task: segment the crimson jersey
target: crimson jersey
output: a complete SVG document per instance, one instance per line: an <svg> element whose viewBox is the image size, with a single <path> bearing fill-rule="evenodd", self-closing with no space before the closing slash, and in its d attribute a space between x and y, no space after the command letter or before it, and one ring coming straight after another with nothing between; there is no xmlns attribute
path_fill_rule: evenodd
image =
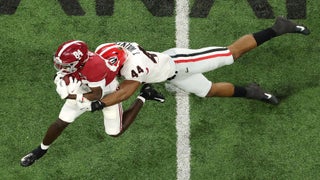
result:
<svg viewBox="0 0 320 180"><path fill-rule="evenodd" d="M78 80L81 80L84 84L88 84L89 87L93 87L104 86L108 85L110 82L114 80L117 74L116 72L110 71L110 70L107 66L108 62L103 59L99 56L94 53L90 52L89 53L89 59L82 68L70 75Z"/></svg>

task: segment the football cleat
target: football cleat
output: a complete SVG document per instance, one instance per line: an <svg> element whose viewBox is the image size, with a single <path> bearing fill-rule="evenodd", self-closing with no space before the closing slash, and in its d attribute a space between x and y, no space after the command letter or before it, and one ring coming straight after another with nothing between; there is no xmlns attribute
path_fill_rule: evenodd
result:
<svg viewBox="0 0 320 180"><path fill-rule="evenodd" d="M287 33L299 33L304 35L308 35L310 34L310 30L306 27L301 25L296 24L296 23L291 21L286 18L280 16L276 18L276 21L272 27L272 29L276 32L277 36Z"/></svg>
<svg viewBox="0 0 320 180"><path fill-rule="evenodd" d="M150 84L144 84L141 89L139 95L146 99L147 100L153 100L158 101L162 103L166 100L165 99L163 95L158 92L154 89L153 88Z"/></svg>
<svg viewBox="0 0 320 180"><path fill-rule="evenodd" d="M276 96L273 95L269 93L264 91L258 84L257 84L254 83L249 85L245 88L247 91L246 97L252 99L260 100L270 104L274 104L275 105L279 104L279 101Z"/></svg>
<svg viewBox="0 0 320 180"><path fill-rule="evenodd" d="M40 146L38 147L32 151L22 158L20 162L21 166L26 167L30 166L31 165L37 160L41 158L47 151L48 150L42 150Z"/></svg>

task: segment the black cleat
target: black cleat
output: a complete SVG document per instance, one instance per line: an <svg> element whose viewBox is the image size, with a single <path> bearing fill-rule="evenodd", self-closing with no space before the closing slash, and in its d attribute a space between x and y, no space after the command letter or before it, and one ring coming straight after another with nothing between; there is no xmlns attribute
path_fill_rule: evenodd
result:
<svg viewBox="0 0 320 180"><path fill-rule="evenodd" d="M296 24L296 23L291 21L286 18L280 16L276 18L276 21L272 27L272 29L276 32L277 36L288 33L299 33L304 35L308 35L310 34L310 30L306 27L301 25Z"/></svg>
<svg viewBox="0 0 320 180"><path fill-rule="evenodd" d="M166 100L165 99L163 95L154 89L153 88L150 84L144 84L141 89L140 92L140 96L141 96L147 100L153 100L158 101L162 103Z"/></svg>
<svg viewBox="0 0 320 180"><path fill-rule="evenodd" d="M32 151L22 158L20 163L22 167L27 167L31 165L37 160L41 158L47 151L48 150L42 150L40 146L38 147Z"/></svg>
<svg viewBox="0 0 320 180"><path fill-rule="evenodd" d="M265 91L257 84L254 83L249 85L245 88L247 91L246 97L252 99L260 100L270 104L274 104L275 105L279 104L277 97Z"/></svg>

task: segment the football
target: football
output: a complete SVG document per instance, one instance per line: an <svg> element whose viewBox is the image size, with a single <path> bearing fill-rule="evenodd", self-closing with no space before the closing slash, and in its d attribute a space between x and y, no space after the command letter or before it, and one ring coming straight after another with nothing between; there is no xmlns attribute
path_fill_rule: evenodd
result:
<svg viewBox="0 0 320 180"><path fill-rule="evenodd" d="M66 85L69 85L70 81L70 79L68 78L72 77L73 79L73 77L69 75L65 75L62 79L65 81Z"/></svg>

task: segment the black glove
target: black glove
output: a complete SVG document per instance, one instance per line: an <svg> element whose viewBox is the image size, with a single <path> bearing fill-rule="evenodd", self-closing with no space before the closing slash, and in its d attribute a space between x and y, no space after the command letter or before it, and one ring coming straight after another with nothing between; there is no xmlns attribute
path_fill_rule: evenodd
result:
<svg viewBox="0 0 320 180"><path fill-rule="evenodd" d="M146 100L153 100L158 101L162 103L166 100L165 99L163 95L155 90L150 84L144 84L141 89L140 92L139 96L143 97Z"/></svg>
<svg viewBox="0 0 320 180"><path fill-rule="evenodd" d="M91 103L91 112L98 111L96 110L101 110L106 106L105 103L101 102L103 101L97 100L99 101L95 101Z"/></svg>

